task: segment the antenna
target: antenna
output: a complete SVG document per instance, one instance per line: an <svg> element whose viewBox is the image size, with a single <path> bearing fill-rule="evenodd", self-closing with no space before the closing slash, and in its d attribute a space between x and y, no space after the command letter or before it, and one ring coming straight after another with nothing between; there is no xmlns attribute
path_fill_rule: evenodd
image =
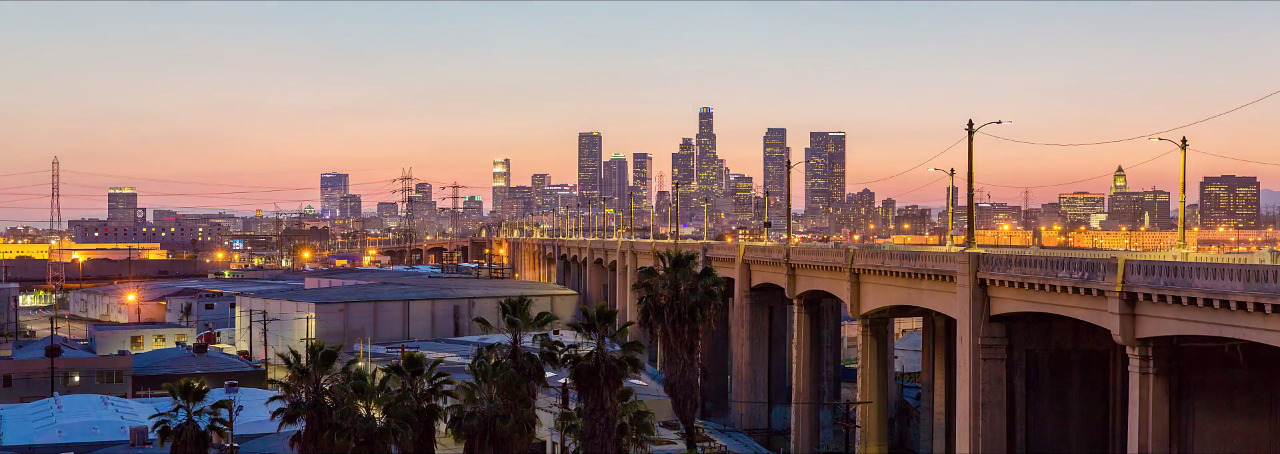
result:
<svg viewBox="0 0 1280 454"><path fill-rule="evenodd" d="M62 236L60 231L62 222L60 210L60 164L56 155L52 162L50 212L49 228L50 232L50 252L47 262L47 283L52 289L55 298L55 312L57 308L56 299L61 297L65 283L65 265L61 260L60 250L62 246Z"/></svg>

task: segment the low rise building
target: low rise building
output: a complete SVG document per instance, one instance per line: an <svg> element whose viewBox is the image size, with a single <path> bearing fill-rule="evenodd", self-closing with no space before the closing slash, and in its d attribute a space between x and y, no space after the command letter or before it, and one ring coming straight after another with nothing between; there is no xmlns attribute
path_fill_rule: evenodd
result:
<svg viewBox="0 0 1280 454"><path fill-rule="evenodd" d="M126 355L99 356L84 345L56 335L31 342L15 349L10 357L0 358L0 404L9 404L31 402L50 397L52 392L63 394L98 394L122 397L130 397L132 369L132 359ZM61 354L51 361L46 356L46 349L51 343L60 347Z"/></svg>
<svg viewBox="0 0 1280 454"><path fill-rule="evenodd" d="M132 323L104 323L88 324L87 329L89 347L92 351L104 354L123 352L136 354L149 351L174 347L194 341L196 336L195 328L183 325L160 322L136 322Z"/></svg>
<svg viewBox="0 0 1280 454"><path fill-rule="evenodd" d="M204 379L209 387L222 387L230 382L243 387L266 388L266 370L238 356L210 349L206 346L192 345L154 350L132 355L133 363L132 389L135 396L152 396L164 394L163 385L187 377Z"/></svg>

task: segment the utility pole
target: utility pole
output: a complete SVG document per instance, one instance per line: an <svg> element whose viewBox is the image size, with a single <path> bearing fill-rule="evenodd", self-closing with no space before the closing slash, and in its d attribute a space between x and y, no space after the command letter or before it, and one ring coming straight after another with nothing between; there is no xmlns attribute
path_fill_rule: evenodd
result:
<svg viewBox="0 0 1280 454"><path fill-rule="evenodd" d="M974 135L983 127L993 124L1001 124L1008 121L998 120L989 122L975 128L973 120L969 119L966 127L968 148L967 161L968 159L966 186L967 184L967 215L966 250L972 250L977 248L976 237L976 207L974 187Z"/></svg>
<svg viewBox="0 0 1280 454"><path fill-rule="evenodd" d="M703 230L704 236L703 240L704 242L708 241L710 225L709 208L709 197L704 197L704 209Z"/></svg>
<svg viewBox="0 0 1280 454"><path fill-rule="evenodd" d="M627 225L627 235L628 239L634 239L634 201L635 193L628 191L628 215L629 221Z"/></svg>
<svg viewBox="0 0 1280 454"><path fill-rule="evenodd" d="M772 223L769 216L770 194L769 190L764 190L764 219L762 225L764 229L763 236L765 241L768 242L770 238L770 231L772 227Z"/></svg>
<svg viewBox="0 0 1280 454"><path fill-rule="evenodd" d="M1187 247L1186 236L1186 181L1187 155L1188 141L1184 135L1180 142L1157 137L1149 138L1152 141L1165 141L1173 143L1179 147L1181 154L1180 181L1179 193L1178 236L1177 242L1175 248L1180 251L1186 251Z"/></svg>
<svg viewBox="0 0 1280 454"><path fill-rule="evenodd" d="M785 240L788 247L793 243L793 221L792 198L792 179L791 174L794 167L800 164L806 163L808 161L801 161L793 164L789 158L786 162L787 166L786 177L786 236Z"/></svg>

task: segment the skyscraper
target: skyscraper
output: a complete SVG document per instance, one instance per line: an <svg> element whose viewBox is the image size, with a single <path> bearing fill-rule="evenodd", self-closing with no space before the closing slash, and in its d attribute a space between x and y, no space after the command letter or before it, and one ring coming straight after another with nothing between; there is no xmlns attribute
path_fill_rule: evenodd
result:
<svg viewBox="0 0 1280 454"><path fill-rule="evenodd" d="M335 216L340 219L353 219L362 217L362 201L360 195L348 193L339 197L339 201L338 210Z"/></svg>
<svg viewBox="0 0 1280 454"><path fill-rule="evenodd" d="M531 187L536 191L550 184L550 179L549 174L541 173L532 174L531 179Z"/></svg>
<svg viewBox="0 0 1280 454"><path fill-rule="evenodd" d="M543 189L550 184L550 179L549 174L541 173L531 175L531 186L534 196L534 210L539 211L545 211L554 209L554 204L544 197Z"/></svg>
<svg viewBox="0 0 1280 454"><path fill-rule="evenodd" d="M724 180L723 161L719 159L716 149L716 137L714 130L713 109L709 107L703 107L699 109L698 124L698 132L695 137L696 143L696 156L695 169L697 186L701 195L707 197L718 197L724 189Z"/></svg>
<svg viewBox="0 0 1280 454"><path fill-rule="evenodd" d="M1149 229L1170 229L1176 226L1176 222L1170 219L1170 193L1162 190L1150 190L1141 192L1142 198L1142 218L1141 225Z"/></svg>
<svg viewBox="0 0 1280 454"><path fill-rule="evenodd" d="M790 149L787 145L786 128L768 128L763 137L763 176L764 190L768 195L765 201L768 207L769 216L773 231L785 231L786 207L784 199L787 195L787 163L790 159Z"/></svg>
<svg viewBox="0 0 1280 454"><path fill-rule="evenodd" d="M423 182L419 183L415 184L414 190L414 194L420 198L425 201L433 201L433 187L431 183Z"/></svg>
<svg viewBox="0 0 1280 454"><path fill-rule="evenodd" d="M828 190L830 199L828 203L832 205L842 203L846 189L846 132L810 132L810 147L824 148L825 152Z"/></svg>
<svg viewBox="0 0 1280 454"><path fill-rule="evenodd" d="M653 158L651 153L634 153L632 160L632 184L638 188L640 193L637 197L640 206L647 206L652 202L653 184Z"/></svg>
<svg viewBox="0 0 1280 454"><path fill-rule="evenodd" d="M398 206L396 202L378 202L376 206L377 216L385 220L398 218Z"/></svg>
<svg viewBox="0 0 1280 454"><path fill-rule="evenodd" d="M580 200L584 207L591 201L598 201L601 194L600 182L601 178L601 163L603 150L602 143L602 136L600 132L580 132L578 139L578 187Z"/></svg>
<svg viewBox="0 0 1280 454"><path fill-rule="evenodd" d="M729 178L729 187L732 197L732 213L734 218L741 223L754 223L754 202L755 198L754 179L750 176L739 174L731 174ZM755 227L760 224L754 224Z"/></svg>
<svg viewBox="0 0 1280 454"><path fill-rule="evenodd" d="M826 150L820 147L810 147L805 149L805 213L806 217L825 215L830 212L830 195L829 176Z"/></svg>
<svg viewBox="0 0 1280 454"><path fill-rule="evenodd" d="M1260 217L1260 186L1256 177L1238 177L1234 175L1223 175L1215 177L1206 176L1200 186L1199 214L1200 228L1205 229L1225 228L1230 229L1253 229L1258 228Z"/></svg>
<svg viewBox="0 0 1280 454"><path fill-rule="evenodd" d="M621 153L613 153L608 161L604 162L604 169L602 174L601 195L605 205L616 209L625 208L630 184L626 157Z"/></svg>
<svg viewBox="0 0 1280 454"><path fill-rule="evenodd" d="M510 166L511 162L509 158L493 159L492 182L492 191L491 195L492 205L492 210L497 213L505 213L503 205L507 195L507 191L511 186L511 171Z"/></svg>
<svg viewBox="0 0 1280 454"><path fill-rule="evenodd" d="M344 173L330 172L321 174L320 181L321 209L321 217L326 219L336 217L339 209L340 197L348 193L349 189L349 175Z"/></svg>
<svg viewBox="0 0 1280 454"><path fill-rule="evenodd" d="M696 199L697 183L695 170L696 156L694 138L683 138L676 153L672 154L672 188L673 198L678 184L679 190L679 200L682 210L677 214L683 217L686 212L683 208L691 206L692 201Z"/></svg>
<svg viewBox="0 0 1280 454"><path fill-rule="evenodd" d="M107 197L107 221L115 223L133 223L137 215L137 195L136 188L132 187L109 187Z"/></svg>

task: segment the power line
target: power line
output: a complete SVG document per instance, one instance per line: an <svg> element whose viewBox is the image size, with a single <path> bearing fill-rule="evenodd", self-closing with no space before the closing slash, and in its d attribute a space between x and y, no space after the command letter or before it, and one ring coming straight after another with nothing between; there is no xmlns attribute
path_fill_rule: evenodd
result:
<svg viewBox="0 0 1280 454"><path fill-rule="evenodd" d="M885 177L879 179L860 182L851 182L847 184L857 185L868 184L880 182L894 178L915 170L928 163L949 151L962 142L968 137L966 136L961 138L946 148L929 158L901 172Z"/></svg>
<svg viewBox="0 0 1280 454"><path fill-rule="evenodd" d="M1237 111L1267 99L1280 93L1279 89L1259 98L1221 113L1189 123L1160 131L1123 138L1092 142L1070 143L1060 143L1038 142L1022 140L1004 137L980 131L978 132L984 135L1001 140L1017 143L1031 145L1065 147L1090 146L1123 142L1141 139L1145 139L1151 137L1203 123Z"/></svg>
<svg viewBox="0 0 1280 454"><path fill-rule="evenodd" d="M1246 159L1212 153L1206 151L1190 148L1187 149L1198 153L1219 158L1243 162L1262 165L1276 166L1280 166L1280 163L1266 162Z"/></svg>
<svg viewBox="0 0 1280 454"><path fill-rule="evenodd" d="M1062 183L1035 185L1005 185L976 181L974 183L1003 188L1022 189L1045 188L1052 187L1065 186L1113 176L1115 172L1110 172L1100 175ZM1174 148L1170 150L1138 163L1130 165L1125 167L1130 169L1138 167L1170 154L1179 150L1179 148Z"/></svg>

